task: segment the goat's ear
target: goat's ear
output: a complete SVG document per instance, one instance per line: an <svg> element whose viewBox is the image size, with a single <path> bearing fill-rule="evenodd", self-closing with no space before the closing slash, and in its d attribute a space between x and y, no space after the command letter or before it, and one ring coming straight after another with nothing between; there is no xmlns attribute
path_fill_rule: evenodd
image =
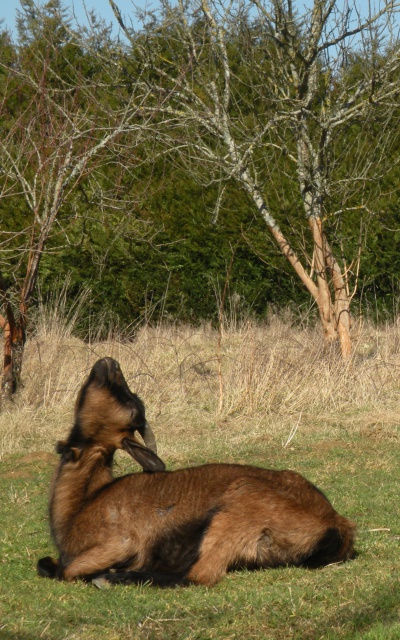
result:
<svg viewBox="0 0 400 640"><path fill-rule="evenodd" d="M142 467L144 471L149 472L165 471L165 464L152 450L142 445L134 439L126 438L121 443L122 448L132 456Z"/></svg>
<svg viewBox="0 0 400 640"><path fill-rule="evenodd" d="M65 453L68 447L68 445L67 441L58 441L55 448L56 452L56 453L61 455Z"/></svg>
<svg viewBox="0 0 400 640"><path fill-rule="evenodd" d="M82 449L75 447L70 446L67 441L59 441L56 446L56 452L61 455L65 462L76 462L81 457L82 453Z"/></svg>

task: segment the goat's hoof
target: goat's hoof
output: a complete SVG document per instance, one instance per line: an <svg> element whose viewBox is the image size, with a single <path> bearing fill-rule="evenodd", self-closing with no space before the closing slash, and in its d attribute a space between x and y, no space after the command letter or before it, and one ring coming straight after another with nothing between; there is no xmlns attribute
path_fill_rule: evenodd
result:
<svg viewBox="0 0 400 640"><path fill-rule="evenodd" d="M91 583L96 587L99 589L107 589L111 588L111 584L104 575L101 575L97 577L92 579Z"/></svg>

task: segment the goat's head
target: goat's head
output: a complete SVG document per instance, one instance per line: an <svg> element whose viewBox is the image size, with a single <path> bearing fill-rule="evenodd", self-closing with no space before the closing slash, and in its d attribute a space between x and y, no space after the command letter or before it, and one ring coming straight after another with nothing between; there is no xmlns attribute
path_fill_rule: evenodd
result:
<svg viewBox="0 0 400 640"><path fill-rule="evenodd" d="M124 449L141 464L144 469L150 471L162 470L166 467L156 454L156 443L154 435L146 421L144 404L137 395L131 392L122 373L119 363L111 358L102 358L95 363L76 400L74 425L70 433L67 441L59 444L60 454L68 449L81 448L94 445L103 447L107 451L112 453L117 449ZM135 436L136 431L143 438L144 445L139 442Z"/></svg>

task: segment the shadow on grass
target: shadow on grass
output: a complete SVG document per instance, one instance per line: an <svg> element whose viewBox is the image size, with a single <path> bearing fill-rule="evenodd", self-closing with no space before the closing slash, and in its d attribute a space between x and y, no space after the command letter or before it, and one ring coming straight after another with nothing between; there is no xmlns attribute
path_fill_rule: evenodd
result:
<svg viewBox="0 0 400 640"><path fill-rule="evenodd" d="M353 639L369 631L373 631L374 627L381 626L388 627L392 624L398 624L398 631L400 638L400 602L399 598L400 580L393 580L378 592L376 591L363 601L360 594L354 603L350 603L343 607L339 613L321 620L309 635L305 634L303 639L312 640L323 637L329 640L349 638Z"/></svg>

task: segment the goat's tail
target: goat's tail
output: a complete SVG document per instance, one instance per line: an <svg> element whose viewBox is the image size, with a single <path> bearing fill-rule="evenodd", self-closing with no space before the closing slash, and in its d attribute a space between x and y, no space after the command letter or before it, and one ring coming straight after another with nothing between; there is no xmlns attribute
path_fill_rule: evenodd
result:
<svg viewBox="0 0 400 640"><path fill-rule="evenodd" d="M341 538L341 545L339 550L338 559L337 561L344 561L353 559L355 557L354 542L356 532L356 528L355 524L346 518L345 518L337 514L337 524L338 528Z"/></svg>

